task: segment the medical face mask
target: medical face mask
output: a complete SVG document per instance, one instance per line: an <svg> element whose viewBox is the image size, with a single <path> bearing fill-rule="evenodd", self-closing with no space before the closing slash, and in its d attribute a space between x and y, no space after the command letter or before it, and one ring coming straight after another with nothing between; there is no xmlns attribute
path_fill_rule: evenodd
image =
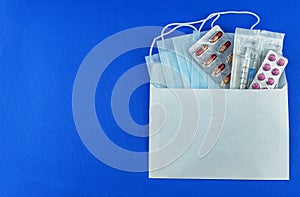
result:
<svg viewBox="0 0 300 197"><path fill-rule="evenodd" d="M193 64L195 64L191 57L188 53L188 48L199 38L200 34L196 27L188 23L180 24L182 23L173 23L166 26L162 31L161 36L154 39L152 46L150 50L150 54L152 54L152 49L157 38L161 38L163 40L157 42L157 46L162 65L162 69L164 73L164 76L167 87L172 88L207 88L207 76L201 71L195 69ZM181 27L190 27L196 31L192 34L178 36L167 39L163 37ZM170 32L165 32L168 28L175 25L175 26ZM196 22L191 22L195 24L203 22L205 20L201 20Z"/></svg>
<svg viewBox="0 0 300 197"><path fill-rule="evenodd" d="M218 85L212 80L208 74L203 71L191 56L188 52L189 47L194 44L204 33L196 31L194 33L176 37L157 42L159 53L162 60L162 66L167 85L168 87L181 88L213 88L218 88Z"/></svg>
<svg viewBox="0 0 300 197"><path fill-rule="evenodd" d="M190 87L189 77L187 75L187 80L183 80L183 78L179 69L175 52L173 45L172 39L165 39L164 40L164 36L169 34L173 32L182 26L187 26L197 29L189 24L185 25L180 25L175 22L176 27L165 33L164 31L169 27L167 25L162 31L161 35L155 38L154 39L150 48L149 56L146 56L146 61L148 70L150 77L150 82L157 87L178 88ZM158 39L163 39L163 40L158 43L159 53L152 55L152 51L155 44Z"/></svg>
<svg viewBox="0 0 300 197"><path fill-rule="evenodd" d="M174 65L178 66L178 70L181 74L182 88L216 88L218 87L204 71L198 67L197 63L196 63L188 52L188 50L204 33L197 29L193 28L194 32L191 34L184 35L175 37L161 41L158 41L157 45L158 45L160 56L167 65ZM177 24L177 28L184 26L189 26L186 24ZM166 27L165 27L161 34L162 38L163 38ZM168 53L164 50L168 47ZM176 86L179 87L181 84L177 84ZM202 20L198 22L202 22L206 20ZM171 82L174 84L174 81ZM173 24L167 25L169 26Z"/></svg>
<svg viewBox="0 0 300 197"><path fill-rule="evenodd" d="M150 82L154 87L159 88L163 88L167 87L163 73L161 62L159 56L159 54L155 54L151 56L146 56L145 58L149 75L150 77Z"/></svg>
<svg viewBox="0 0 300 197"><path fill-rule="evenodd" d="M271 50L275 51L277 53L282 54L284 34L267 31L253 30L240 28L236 28L235 35L233 58L232 73L232 77L230 85L230 88L235 89L244 89L248 88L254 77L258 68L261 64L268 51Z"/></svg>
<svg viewBox="0 0 300 197"><path fill-rule="evenodd" d="M172 39L164 39L166 40L159 41L157 42L157 46L162 64L162 66L167 86L171 88L187 88L189 87L188 80L183 80L181 75L183 68L179 66L173 44Z"/></svg>
<svg viewBox="0 0 300 197"><path fill-rule="evenodd" d="M196 61L192 58L191 54L188 52L189 48L201 38L206 32L204 32L194 31L193 33L186 37L186 42L182 45L182 49L184 52L185 61L190 69L190 80L191 88L195 88L198 89L198 88L203 89L211 88L212 89L218 88L218 86L204 70L200 68ZM174 46L180 47L180 43L175 41L175 37L174 39Z"/></svg>
<svg viewBox="0 0 300 197"><path fill-rule="evenodd" d="M182 68L181 72L182 72L183 79L188 79L190 84L191 89L192 88L205 88L205 90L208 86L208 78L207 74L200 69L195 68L197 65L188 52L189 47L199 38L201 33L197 31L195 31L191 34L189 34L182 36L175 37L172 39L176 55L176 57L180 67Z"/></svg>
<svg viewBox="0 0 300 197"><path fill-rule="evenodd" d="M183 82L188 82L187 86L188 85L190 88L190 77L191 65L189 65L185 58L185 45L189 45L188 41L191 34L187 34L187 35L180 36L172 38L172 40L176 57L178 64L180 67Z"/></svg>

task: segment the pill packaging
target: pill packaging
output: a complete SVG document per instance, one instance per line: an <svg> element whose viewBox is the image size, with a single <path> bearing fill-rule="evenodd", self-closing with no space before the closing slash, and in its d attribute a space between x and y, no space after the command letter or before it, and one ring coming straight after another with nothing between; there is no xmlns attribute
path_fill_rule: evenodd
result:
<svg viewBox="0 0 300 197"><path fill-rule="evenodd" d="M195 60L212 78L221 88L229 88L229 85L231 77L231 68L233 57L233 42L231 38L227 35L224 32L219 26L215 26L195 43L189 50L189 52Z"/></svg>
<svg viewBox="0 0 300 197"><path fill-rule="evenodd" d="M288 59L279 54L272 50L270 50L265 58L253 80L249 88L250 89L274 89L277 84L279 79L285 68L288 62Z"/></svg>
<svg viewBox="0 0 300 197"><path fill-rule="evenodd" d="M280 33L267 31L263 30L255 30L239 28L236 28L235 34L233 55L232 74L232 78L230 84L230 88L235 89L244 89L248 88L256 73L263 60L269 51L272 50L280 54L282 53L284 34Z"/></svg>

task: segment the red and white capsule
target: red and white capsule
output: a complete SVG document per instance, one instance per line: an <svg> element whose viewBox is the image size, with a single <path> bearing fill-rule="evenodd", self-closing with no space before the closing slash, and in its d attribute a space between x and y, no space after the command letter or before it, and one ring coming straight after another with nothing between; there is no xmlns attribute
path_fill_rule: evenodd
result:
<svg viewBox="0 0 300 197"><path fill-rule="evenodd" d="M231 45L231 42L229 41L226 42L220 47L219 52L221 53L225 52Z"/></svg>
<svg viewBox="0 0 300 197"><path fill-rule="evenodd" d="M218 76L225 68L225 64L224 63L220 65L213 71L212 75L214 76Z"/></svg>
<svg viewBox="0 0 300 197"><path fill-rule="evenodd" d="M233 57L233 52L227 59L227 63L232 63Z"/></svg>
<svg viewBox="0 0 300 197"><path fill-rule="evenodd" d="M214 54L210 56L204 63L205 66L207 66L211 64L217 57L217 56L218 55Z"/></svg>
<svg viewBox="0 0 300 197"><path fill-rule="evenodd" d="M218 31L213 37L209 39L210 44L211 43L214 43L222 37L223 33L222 31Z"/></svg>
<svg viewBox="0 0 300 197"><path fill-rule="evenodd" d="M196 56L200 56L201 55L208 49L208 45L203 45L198 51L197 49Z"/></svg>
<svg viewBox="0 0 300 197"><path fill-rule="evenodd" d="M230 73L222 80L221 85L223 85L223 86L228 84L230 81L231 77L231 73Z"/></svg>

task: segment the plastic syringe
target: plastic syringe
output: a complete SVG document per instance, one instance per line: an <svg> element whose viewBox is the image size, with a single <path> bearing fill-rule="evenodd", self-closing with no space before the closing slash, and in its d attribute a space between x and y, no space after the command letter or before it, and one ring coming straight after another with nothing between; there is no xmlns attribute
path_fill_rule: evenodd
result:
<svg viewBox="0 0 300 197"><path fill-rule="evenodd" d="M242 89L245 89L247 87L248 81L249 70L250 66L251 50L250 48L246 48L245 54L244 57L245 63L243 64L242 65L240 80L240 87L238 88Z"/></svg>

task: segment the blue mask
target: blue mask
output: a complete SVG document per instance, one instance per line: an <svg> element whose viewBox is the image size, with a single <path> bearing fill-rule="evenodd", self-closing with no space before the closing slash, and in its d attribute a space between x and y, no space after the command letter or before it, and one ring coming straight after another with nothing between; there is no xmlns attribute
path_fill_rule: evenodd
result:
<svg viewBox="0 0 300 197"><path fill-rule="evenodd" d="M156 87L159 88L165 88L167 87L162 68L162 65L160 59L159 54L155 54L151 56L146 56L145 58L149 75L150 77L150 83Z"/></svg>
<svg viewBox="0 0 300 197"><path fill-rule="evenodd" d="M166 39L157 42L157 46L162 65L162 68L164 75L167 87L170 88L187 88L189 85L186 80L183 80L181 74L181 68L178 63L172 40L173 39Z"/></svg>

